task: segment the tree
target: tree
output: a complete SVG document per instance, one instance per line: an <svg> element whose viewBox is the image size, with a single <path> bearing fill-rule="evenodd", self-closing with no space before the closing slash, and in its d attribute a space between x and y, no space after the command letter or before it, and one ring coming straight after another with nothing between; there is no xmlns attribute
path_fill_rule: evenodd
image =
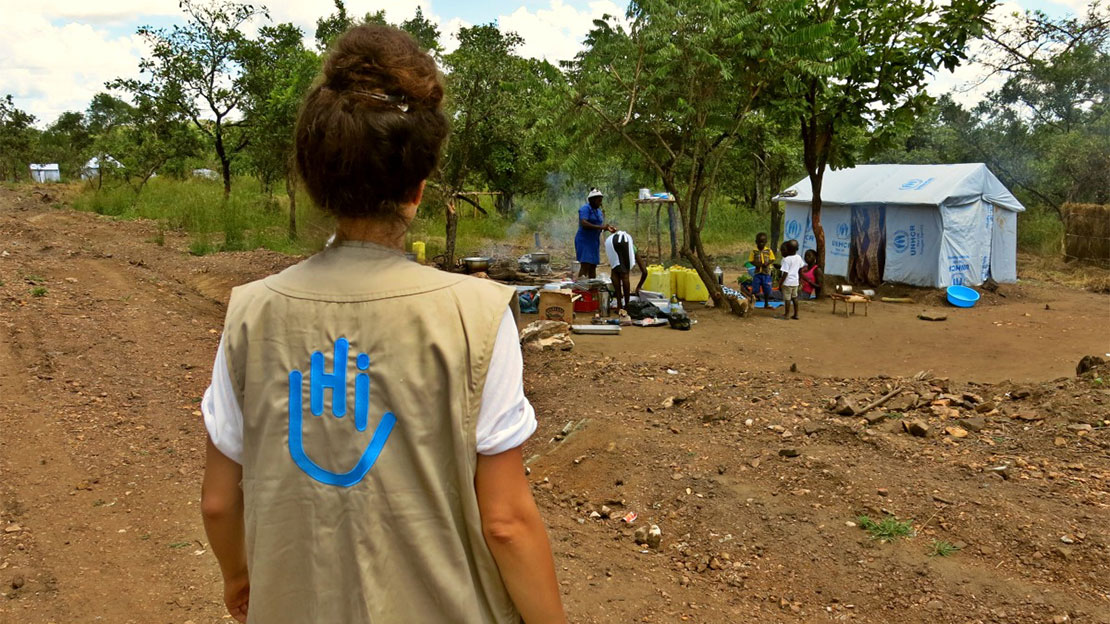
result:
<svg viewBox="0 0 1110 624"><path fill-rule="evenodd" d="M16 107L10 94L0 99L0 179L19 180L21 172L29 176L29 161L37 133L33 125L36 117Z"/></svg>
<svg viewBox="0 0 1110 624"><path fill-rule="evenodd" d="M225 201L231 190L231 165L236 156L246 147L248 139L241 120L237 120L245 96L244 79L235 62L246 39L240 29L255 16L268 16L265 9L228 0L214 0L209 4L201 4L192 0L181 0L180 6L187 16L186 24L167 30L142 26L138 31L152 49L151 55L140 60L140 68L147 80L121 79L109 83L109 87L129 91L134 101L144 97L159 102L171 97L175 105L209 141L220 162Z"/></svg>
<svg viewBox="0 0 1110 624"><path fill-rule="evenodd" d="M257 39L246 43L239 49L239 61L244 71L243 86L247 97L244 104L249 140L246 152L251 167L266 187L270 189L277 180L283 179L289 201L289 235L292 240L297 236L296 213L296 187L297 179L294 163L294 130L300 103L319 68L320 59L315 53L303 47L303 32L291 23L261 28Z"/></svg>
<svg viewBox="0 0 1110 624"><path fill-rule="evenodd" d="M447 113L454 126L438 176L441 190L445 198L446 220L446 258L449 266L454 263L458 216L455 209L456 201L470 201L459 194L474 174L482 169L488 155L484 150L503 127L506 108L513 105L509 94L503 89L507 77L515 75L519 60L512 51L523 42L515 33L502 33L493 23L460 29L458 36L460 46L442 59L449 71L447 78L448 87Z"/></svg>
<svg viewBox="0 0 1110 624"><path fill-rule="evenodd" d="M795 117L802 138L803 160L812 190L812 221L819 263L823 266L825 241L821 218L823 176L828 166L852 166L857 159L890 144L909 127L931 100L923 88L931 73L942 67L951 70L967 57L967 42L983 32L987 24L985 16L996 0L957 0L942 7L929 0L802 0L783 16L790 19L780 26L796 32L808 27L815 37L793 38L796 45L773 56L773 62L781 69L784 80L776 95L774 107Z"/></svg>
<svg viewBox="0 0 1110 624"><path fill-rule="evenodd" d="M180 94L171 91L154 96L146 91L131 95L135 98L133 106L108 94L99 94L93 98L87 115L94 138L93 145L100 160L98 189L105 175L122 179L134 192L136 201L150 179L170 162L191 157L200 152L200 140L178 105Z"/></svg>
<svg viewBox="0 0 1110 624"><path fill-rule="evenodd" d="M44 162L58 162L63 177L75 178L79 175L89 155L92 145L92 136L89 131L85 117L81 112L69 111L63 113L38 136L37 159Z"/></svg>
<svg viewBox="0 0 1110 624"><path fill-rule="evenodd" d="M715 280L701 237L712 198L718 190L719 174L750 113L778 79L767 61L773 50L810 36L811 26L789 34L780 26L785 3L776 1L726 0L712 4L697 0L641 0L628 7L627 27L614 17L596 21L586 40L586 50L576 58L570 70L580 108L595 115L604 131L620 137L657 176L667 191L674 196L682 221L681 254L697 271L718 306L729 305L735 313L743 312L739 301L725 297Z"/></svg>
<svg viewBox="0 0 1110 624"><path fill-rule="evenodd" d="M1005 150L995 163L1003 180L1060 212L1062 204L1069 201L1106 202L1110 196L1110 135L1105 131L1110 124L1110 105L1105 97L1110 91L1110 5L1097 1L1090 4L1085 15L1053 18L1039 11L1028 12L985 36L990 44L977 59L991 70L988 74L1005 78L1004 85L989 97L981 117L983 127L995 127L1001 139L1021 139L1022 148Z"/></svg>
<svg viewBox="0 0 1110 624"><path fill-rule="evenodd" d="M417 6L413 17L401 23L400 28L408 33L427 51L435 57L439 56L443 50L440 40L441 34L437 26L425 17L421 7Z"/></svg>

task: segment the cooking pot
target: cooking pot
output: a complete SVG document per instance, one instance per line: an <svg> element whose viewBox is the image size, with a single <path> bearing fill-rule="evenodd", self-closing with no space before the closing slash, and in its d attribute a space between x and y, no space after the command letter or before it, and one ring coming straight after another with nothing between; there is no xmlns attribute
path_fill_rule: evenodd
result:
<svg viewBox="0 0 1110 624"><path fill-rule="evenodd" d="M490 266L491 260L487 257L463 257L462 261L465 267L467 273L475 273L488 271Z"/></svg>
<svg viewBox="0 0 1110 624"><path fill-rule="evenodd" d="M547 252L532 252L530 255L532 264L550 264L550 254Z"/></svg>

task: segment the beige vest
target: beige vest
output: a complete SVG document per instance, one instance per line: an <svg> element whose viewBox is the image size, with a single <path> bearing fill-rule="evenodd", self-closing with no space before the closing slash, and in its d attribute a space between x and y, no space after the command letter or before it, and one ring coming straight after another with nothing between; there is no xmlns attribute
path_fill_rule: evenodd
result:
<svg viewBox="0 0 1110 624"><path fill-rule="evenodd" d="M476 463L476 418L489 361L499 325L513 294L508 287L422 267L391 250L365 243L343 243L273 276L233 290L224 331L230 371L244 417L243 487L251 590L251 624L496 623L520 621L484 540L474 486Z"/></svg>

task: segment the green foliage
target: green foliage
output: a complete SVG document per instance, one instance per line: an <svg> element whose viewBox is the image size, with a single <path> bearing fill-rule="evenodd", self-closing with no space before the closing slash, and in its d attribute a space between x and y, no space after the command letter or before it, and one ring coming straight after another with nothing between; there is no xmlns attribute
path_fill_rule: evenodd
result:
<svg viewBox="0 0 1110 624"><path fill-rule="evenodd" d="M47 288L38 286L31 289L30 292L33 297L43 297L48 293Z"/></svg>
<svg viewBox="0 0 1110 624"><path fill-rule="evenodd" d="M902 537L912 537L914 533L911 520L898 520L895 516L887 515L881 521L876 521L865 515L857 517L856 523L859 527L869 533L872 538L882 542L890 542Z"/></svg>
<svg viewBox="0 0 1110 624"><path fill-rule="evenodd" d="M10 94L0 98L0 179L16 181L29 176L28 166L37 133L33 125L36 117L16 107Z"/></svg>
<svg viewBox="0 0 1110 624"><path fill-rule="evenodd" d="M39 135L35 159L39 162L58 162L62 179L77 179L90 154L93 143L93 138L84 114L72 111L68 111L63 113Z"/></svg>
<svg viewBox="0 0 1110 624"><path fill-rule="evenodd" d="M300 103L320 66L320 59L315 53L304 48L302 43L303 33L293 24L261 27L257 40L246 41L236 52L244 73L242 80L245 96L247 146L245 150L249 170L257 176L269 192L279 180L284 180L290 197L295 197L294 144L294 129ZM296 237L295 224L293 220L290 235Z"/></svg>
<svg viewBox="0 0 1110 624"><path fill-rule="evenodd" d="M144 26L137 31L152 51L139 62L144 79L118 79L108 84L112 88L127 92L141 109L144 105L140 100L160 103L165 102L172 107L172 113L189 119L214 150L221 165L225 197L230 193L232 160L246 147L248 139L241 122L234 120L243 100L244 76L237 66L238 55L247 40L241 29L248 21L257 16L269 17L265 9L228 0L211 0L209 4L191 0L181 0L180 5L187 18L185 25L161 30Z"/></svg>
<svg viewBox="0 0 1110 624"><path fill-rule="evenodd" d="M961 549L945 540L933 540L929 547L928 555L931 557L947 557L953 555Z"/></svg>
<svg viewBox="0 0 1110 624"><path fill-rule="evenodd" d="M890 2L886 0L855 0L847 2L823 2L816 0L796 0L787 3L777 27L796 34L785 39L796 45L783 45L770 61L784 79L774 87L774 110L800 125L803 161L813 189L813 223L819 262L824 263L824 233L820 223L822 179L827 166L845 167L891 144L925 110L930 100L923 87L933 72L941 68L952 69L966 58L968 41L982 33L987 24L985 16L997 0L967 0L941 5L930 2Z"/></svg>

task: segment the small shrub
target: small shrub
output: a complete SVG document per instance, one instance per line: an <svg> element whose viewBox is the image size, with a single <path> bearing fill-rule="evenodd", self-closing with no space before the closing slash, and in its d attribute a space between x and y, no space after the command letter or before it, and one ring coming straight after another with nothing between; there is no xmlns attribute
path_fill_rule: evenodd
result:
<svg viewBox="0 0 1110 624"><path fill-rule="evenodd" d="M944 540L933 540L929 549L929 556L934 557L946 557L956 553L960 548Z"/></svg>
<svg viewBox="0 0 1110 624"><path fill-rule="evenodd" d="M34 297L43 297L48 293L47 288L40 286L38 286L31 289L31 295Z"/></svg>
<svg viewBox="0 0 1110 624"><path fill-rule="evenodd" d="M872 538L884 542L890 542L902 537L912 537L913 533L912 520L902 521L893 516L889 515L878 522L864 515L857 518L857 525L869 533Z"/></svg>

